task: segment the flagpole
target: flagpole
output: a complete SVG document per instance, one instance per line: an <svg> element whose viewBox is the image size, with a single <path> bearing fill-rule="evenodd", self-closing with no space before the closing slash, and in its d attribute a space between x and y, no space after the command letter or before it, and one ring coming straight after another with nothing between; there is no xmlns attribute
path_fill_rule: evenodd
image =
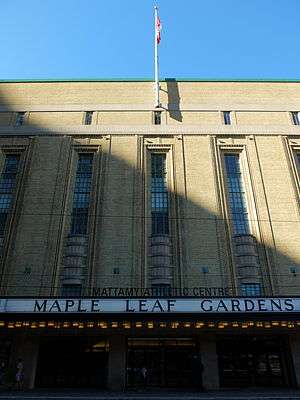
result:
<svg viewBox="0 0 300 400"><path fill-rule="evenodd" d="M158 54L158 50L157 31L157 25L158 11L157 6L154 7L155 13L155 27L154 32L155 52L155 98L155 107L160 107L159 90L159 71Z"/></svg>

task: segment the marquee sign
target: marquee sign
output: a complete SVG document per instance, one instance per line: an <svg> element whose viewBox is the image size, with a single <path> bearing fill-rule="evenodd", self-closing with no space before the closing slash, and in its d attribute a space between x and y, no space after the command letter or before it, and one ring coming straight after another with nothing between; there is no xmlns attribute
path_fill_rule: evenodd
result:
<svg viewBox="0 0 300 400"><path fill-rule="evenodd" d="M222 313L234 314L243 313L283 313L300 312L300 298L234 298L168 298L164 299L160 298L138 299L126 298L118 299L112 298L108 299L90 298L71 299L31 298L14 298L0 299L0 313L59 314L86 313L98 314L105 313L123 313L127 314L140 313L156 314L189 313L197 314Z"/></svg>

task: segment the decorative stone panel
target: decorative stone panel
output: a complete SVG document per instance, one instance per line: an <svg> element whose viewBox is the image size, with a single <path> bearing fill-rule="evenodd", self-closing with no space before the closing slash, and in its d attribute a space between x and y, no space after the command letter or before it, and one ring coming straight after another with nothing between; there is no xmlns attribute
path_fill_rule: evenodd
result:
<svg viewBox="0 0 300 400"><path fill-rule="evenodd" d="M78 285L83 284L85 277L86 273L86 269L87 249L88 239L87 235L69 235L67 238L65 250L65 255L63 259L62 282L63 285Z"/></svg>
<svg viewBox="0 0 300 400"><path fill-rule="evenodd" d="M256 239L253 235L247 234L241 234L239 235L235 235L233 239L234 241L234 249L238 272L238 276L240 283L247 282L257 283L260 282L259 274L260 270L260 266L257 248L257 244Z"/></svg>
<svg viewBox="0 0 300 400"><path fill-rule="evenodd" d="M155 235L151 236L150 249L150 280L152 285L172 285L173 275L173 266L171 265L172 259L171 245L172 246L170 235L161 235Z"/></svg>

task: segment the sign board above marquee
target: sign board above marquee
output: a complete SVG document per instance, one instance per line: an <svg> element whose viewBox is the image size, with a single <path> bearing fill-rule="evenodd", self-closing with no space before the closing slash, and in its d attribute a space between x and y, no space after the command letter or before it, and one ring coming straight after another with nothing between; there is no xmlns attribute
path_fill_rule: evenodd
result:
<svg viewBox="0 0 300 400"><path fill-rule="evenodd" d="M300 312L300 298L192 298L170 298L164 299L160 298L142 299L111 299L86 299L84 298L78 299L25 298L2 298L0 301L0 313L13 313L56 314L89 313L95 314L114 313L122 314L143 313L155 314L190 313L196 314L219 313L237 314L240 313L291 313Z"/></svg>

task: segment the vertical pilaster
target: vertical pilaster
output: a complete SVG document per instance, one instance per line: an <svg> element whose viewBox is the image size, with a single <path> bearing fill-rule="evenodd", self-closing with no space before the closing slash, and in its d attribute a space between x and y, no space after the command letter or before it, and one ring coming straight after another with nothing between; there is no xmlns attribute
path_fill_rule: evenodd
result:
<svg viewBox="0 0 300 400"><path fill-rule="evenodd" d="M23 385L24 389L33 389L35 385L35 380L38 357L39 343L39 336L30 336L27 334L19 334L14 337L12 345L11 352L8 369L11 373L9 375L9 382L6 382L10 385L14 384L17 362L21 358L24 366L24 378Z"/></svg>
<svg viewBox="0 0 300 400"><path fill-rule="evenodd" d="M215 389L219 389L219 380L218 363L216 345L216 339L214 335L206 335L200 338L200 345L201 359L203 366L203 384L204 388L208 390Z"/></svg>
<svg viewBox="0 0 300 400"><path fill-rule="evenodd" d="M291 335L290 338L290 345L291 355L293 366L296 387L300 388L300 336L298 335Z"/></svg>
<svg viewBox="0 0 300 400"><path fill-rule="evenodd" d="M124 390L126 385L126 344L127 338L122 335L114 335L110 337L109 351L108 374L108 389L113 390Z"/></svg>

